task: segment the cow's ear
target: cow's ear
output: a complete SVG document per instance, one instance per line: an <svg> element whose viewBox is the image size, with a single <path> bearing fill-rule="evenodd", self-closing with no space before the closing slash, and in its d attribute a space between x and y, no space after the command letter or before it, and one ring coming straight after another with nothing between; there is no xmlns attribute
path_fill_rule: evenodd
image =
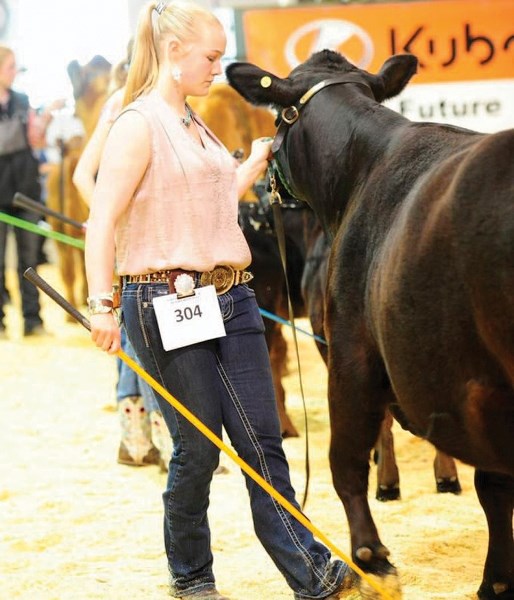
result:
<svg viewBox="0 0 514 600"><path fill-rule="evenodd" d="M403 54L401 55L395 55L386 60L378 73L377 78L380 83L374 89L376 99L380 102L398 95L405 87L417 70L418 60L416 57L410 54Z"/></svg>
<svg viewBox="0 0 514 600"><path fill-rule="evenodd" d="M278 77L250 63L237 62L229 65L226 69L226 76L229 83L241 96L254 105L276 105L284 107L293 104L296 97L289 81Z"/></svg>
<svg viewBox="0 0 514 600"><path fill-rule="evenodd" d="M95 55L89 62L87 66L89 66L100 71L110 72L112 65L106 58L101 55Z"/></svg>

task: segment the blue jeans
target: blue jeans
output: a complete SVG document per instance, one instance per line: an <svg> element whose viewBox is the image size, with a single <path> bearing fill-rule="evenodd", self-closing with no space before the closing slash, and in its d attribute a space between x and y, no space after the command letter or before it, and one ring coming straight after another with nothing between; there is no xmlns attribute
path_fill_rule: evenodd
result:
<svg viewBox="0 0 514 600"><path fill-rule="evenodd" d="M40 314L40 305L38 288L22 276L25 270L30 267L37 268L40 245L40 236L19 227L13 227L15 237L17 253L17 270L21 299L23 317L26 330L43 323ZM6 244L9 227L8 223L0 222L0 291L5 289ZM31 211L17 208L2 208L2 212L35 224L40 220L40 216ZM0 326L5 318L4 305L5 299L2 292L0 296Z"/></svg>
<svg viewBox="0 0 514 600"><path fill-rule="evenodd" d="M163 350L151 298L169 293L166 284L128 284L122 291L122 312L128 335L145 369L220 438L224 427L238 455L298 509L290 479L288 464L283 450L268 353L264 337L264 327L253 292L247 285L235 286L227 293L218 297L227 333L225 337L170 351ZM219 462L219 449L156 393L162 412L173 438L173 452L164 499L164 539L174 593L182 594L214 587L210 534L207 513L212 475ZM330 551L253 480L245 475L256 534L298 599L324 598L337 588L348 568L341 560L331 561Z"/></svg>
<svg viewBox="0 0 514 600"><path fill-rule="evenodd" d="M148 414L155 410L160 410L152 389L140 376L120 359L117 359L118 371L118 380L116 388L116 396L118 402L130 396L142 396L144 406ZM129 341L124 326L121 329L121 349L131 358L139 363L139 361L132 346Z"/></svg>

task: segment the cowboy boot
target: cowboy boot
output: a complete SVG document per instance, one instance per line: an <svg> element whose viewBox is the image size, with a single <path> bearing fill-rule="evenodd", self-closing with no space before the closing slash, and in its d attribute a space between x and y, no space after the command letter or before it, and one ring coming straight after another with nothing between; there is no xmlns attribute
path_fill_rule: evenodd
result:
<svg viewBox="0 0 514 600"><path fill-rule="evenodd" d="M168 429L161 412L158 410L150 411L151 436L153 444L158 450L160 454L160 459L159 464L162 472L168 472L173 448L173 443ZM228 468L222 465L219 465L213 474L222 474L228 472Z"/></svg>
<svg viewBox="0 0 514 600"><path fill-rule="evenodd" d="M160 464L159 452L152 442L149 418L143 404L143 400L141 396L129 396L118 402L117 406L122 432L118 455L118 463L133 466L140 466Z"/></svg>
<svg viewBox="0 0 514 600"><path fill-rule="evenodd" d="M168 472L168 466L171 459L172 450L173 446L171 437L167 426L161 412L158 410L150 411L150 416L151 438L154 445L158 450L160 454L159 464L162 472Z"/></svg>

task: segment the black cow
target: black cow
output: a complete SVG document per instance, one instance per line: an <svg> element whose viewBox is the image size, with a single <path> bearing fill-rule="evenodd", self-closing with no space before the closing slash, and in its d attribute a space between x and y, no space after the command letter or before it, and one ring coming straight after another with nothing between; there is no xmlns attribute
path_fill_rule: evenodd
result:
<svg viewBox="0 0 514 600"><path fill-rule="evenodd" d="M417 59L409 54L388 58L376 76L354 66L339 54L325 50L314 55L283 79L245 62L228 67L229 82L249 101L285 109L272 149L282 177L297 197L310 203L332 241L329 265L325 328L329 343L329 399L331 426L330 462L335 488L343 503L350 526L353 558L364 570L384 578L395 573L371 515L367 495L370 453L388 406L404 426L448 454L476 467L474 485L488 521L489 541L479 599L514 599L514 546L512 524L514 501L514 204L514 129L487 135L443 124L412 122L379 103L400 93L417 69Z"/></svg>
<svg viewBox="0 0 514 600"><path fill-rule="evenodd" d="M318 340L324 337L324 309L328 256L330 245L314 214L305 203L298 203L283 192L281 210L287 254L288 281L295 318L308 316L314 333L318 349L326 364L328 359L328 345ZM239 202L239 221L252 253L251 269L254 277L250 285L254 290L260 308L282 319L289 319L287 300L287 291L271 207L265 185L255 186L259 202ZM287 344L282 331L282 325L264 314L266 340L269 351L277 405L283 438L298 437L299 433L286 409L286 397L282 379L287 372ZM374 455L377 466L376 498L382 502L400 499L400 478L395 456L392 429L393 421L391 413L387 411L375 447ZM454 459L437 450L434 461L434 472L437 492L460 494L461 488Z"/></svg>
<svg viewBox="0 0 514 600"><path fill-rule="evenodd" d="M307 313L315 336L322 339L325 335L324 319L330 244L313 212L305 210L304 215L304 244L306 248L306 257L301 286ZM385 501L397 500L401 497L399 471L395 455L392 429L393 419L391 412L387 409L373 453L377 468L376 500ZM460 494L462 490L458 476L457 469L454 459L436 448L433 466L437 492ZM325 363L328 363L328 346L316 340L318 349Z"/></svg>

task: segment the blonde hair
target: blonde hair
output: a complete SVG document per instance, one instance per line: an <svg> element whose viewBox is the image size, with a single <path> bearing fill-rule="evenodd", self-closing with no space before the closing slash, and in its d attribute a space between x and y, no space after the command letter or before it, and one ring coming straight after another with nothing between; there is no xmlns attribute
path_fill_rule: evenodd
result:
<svg viewBox="0 0 514 600"><path fill-rule="evenodd" d="M159 51L161 44L166 38L173 37L184 45L193 40L197 34L199 21L221 24L215 15L205 8L187 0L173 0L167 3L157 2L152 0L145 5L141 11L138 22L132 59L128 73L123 105L125 106L153 88L157 81L159 70ZM165 7L161 12L157 12L156 7L164 3Z"/></svg>
<svg viewBox="0 0 514 600"><path fill-rule="evenodd" d="M2 65L8 56L14 56L14 51L9 47L4 45L0 45L0 66Z"/></svg>

